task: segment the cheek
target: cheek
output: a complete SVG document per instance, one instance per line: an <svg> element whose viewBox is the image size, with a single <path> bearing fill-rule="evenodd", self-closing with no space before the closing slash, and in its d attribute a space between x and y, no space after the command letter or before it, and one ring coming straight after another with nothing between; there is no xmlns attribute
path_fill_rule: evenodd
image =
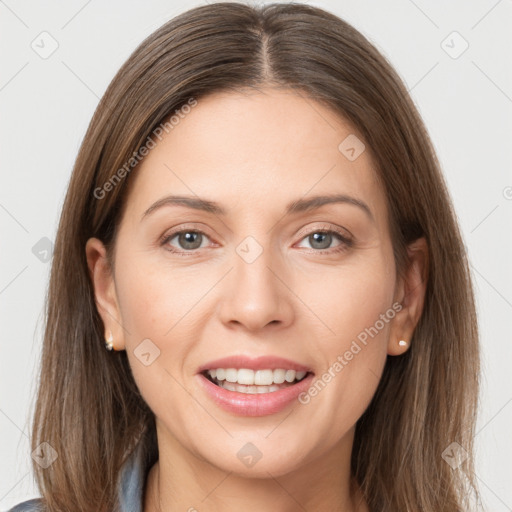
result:
<svg viewBox="0 0 512 512"><path fill-rule="evenodd" d="M166 395L180 397L178 382L182 382L182 364L190 347L187 341L187 332L190 328L187 311L197 299L184 285L183 279L179 280L178 273L165 272L153 265L145 264L143 254L138 259L134 256L120 259L116 267L116 289L124 334L126 350L135 380L145 400L152 409L157 408L159 399ZM179 343L172 342L179 338Z"/></svg>
<svg viewBox="0 0 512 512"><path fill-rule="evenodd" d="M187 314L205 291L201 290L191 291L185 287L186 279L180 278L177 272L162 273L162 269L137 267L127 263L123 271L127 279L119 281L120 308L125 332L126 352L135 382L143 398L150 408L163 423L181 431L186 431L186 418L195 417L197 413L184 384L186 380L185 364L187 357L194 344L193 314Z"/></svg>
<svg viewBox="0 0 512 512"><path fill-rule="evenodd" d="M295 286L304 302L325 327L317 331L324 333L321 337L330 348L327 352L332 356L333 347L341 350L347 343L361 335L364 339L364 333L378 322L378 330L386 334L389 324L378 320L392 307L395 284L394 262L385 251L372 250L347 262L347 264L329 268L321 273L310 275L303 279L297 280Z"/></svg>
<svg viewBox="0 0 512 512"><path fill-rule="evenodd" d="M356 422L368 406L377 388L386 359L389 331L395 312L392 308L395 278L393 261L379 255L372 262L359 260L352 265L338 269L323 281L322 292L312 293L308 295L312 310L320 312L319 317L333 332L324 329L327 335L317 339L316 347L323 367L302 403L313 410L319 421L333 426L326 441L332 442ZM306 297L306 288L302 291Z"/></svg>
<svg viewBox="0 0 512 512"><path fill-rule="evenodd" d="M357 339L364 341L365 334L370 330L377 337L373 329L375 327L379 331L378 336L382 339L388 330L388 323L381 320L381 315L385 315L392 305L394 290L394 282L381 274L377 275L368 272L361 274L353 274L343 281L343 293L339 295L338 301L333 300L326 306L329 310L334 325L333 329L340 338L345 341L349 338L353 340ZM337 302L338 308L332 307Z"/></svg>
<svg viewBox="0 0 512 512"><path fill-rule="evenodd" d="M193 306L207 290L209 281L192 275L182 268L173 268L160 261L156 261L142 253L121 260L117 266L116 277L116 287L123 325L128 332L132 343L136 342L141 336L163 340L170 339L175 331L181 327L181 323Z"/></svg>

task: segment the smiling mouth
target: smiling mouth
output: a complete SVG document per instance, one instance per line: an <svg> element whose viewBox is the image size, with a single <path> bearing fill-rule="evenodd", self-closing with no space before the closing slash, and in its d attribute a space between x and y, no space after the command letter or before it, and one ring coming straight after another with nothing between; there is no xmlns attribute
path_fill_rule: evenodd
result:
<svg viewBox="0 0 512 512"><path fill-rule="evenodd" d="M219 368L202 371L202 375L214 384L226 390L231 391L249 394L256 394L271 393L294 385L311 375L312 372L289 370L291 369L273 369L259 370L227 368Z"/></svg>

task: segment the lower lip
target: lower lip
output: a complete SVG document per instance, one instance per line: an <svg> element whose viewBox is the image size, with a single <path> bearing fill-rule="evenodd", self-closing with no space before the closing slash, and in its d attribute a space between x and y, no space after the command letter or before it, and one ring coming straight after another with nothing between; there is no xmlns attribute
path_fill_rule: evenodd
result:
<svg viewBox="0 0 512 512"><path fill-rule="evenodd" d="M310 387L314 374L307 375L304 379L297 383L277 391L260 394L247 394L234 391L230 391L217 385L212 382L202 374L198 374L201 384L211 399L220 407L228 412L243 416L262 416L274 414L283 410L293 402L298 399L298 395L306 390Z"/></svg>

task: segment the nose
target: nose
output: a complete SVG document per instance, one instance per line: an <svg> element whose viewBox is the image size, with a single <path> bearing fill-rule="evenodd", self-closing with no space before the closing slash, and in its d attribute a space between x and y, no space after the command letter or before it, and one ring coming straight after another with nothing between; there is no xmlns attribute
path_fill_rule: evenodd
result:
<svg viewBox="0 0 512 512"><path fill-rule="evenodd" d="M237 326L243 326L247 331L255 332L267 326L274 328L282 328L292 324L294 317L293 294L287 286L284 272L274 259L273 262L270 252L265 248L256 260L249 263L235 253L233 259L233 269L226 277L221 301L220 314L222 322L230 328Z"/></svg>

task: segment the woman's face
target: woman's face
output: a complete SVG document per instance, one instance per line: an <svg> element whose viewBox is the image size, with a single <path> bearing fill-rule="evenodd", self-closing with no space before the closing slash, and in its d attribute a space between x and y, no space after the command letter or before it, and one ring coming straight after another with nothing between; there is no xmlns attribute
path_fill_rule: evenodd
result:
<svg viewBox="0 0 512 512"><path fill-rule="evenodd" d="M157 419L160 453L182 451L221 469L254 476L282 475L327 458L336 460L350 452L355 423L367 407L377 387L388 354L399 354L398 339L407 337L405 310L397 302L404 296L397 282L384 191L377 181L370 154L352 127L325 107L292 91L267 89L262 93L218 93L203 99L162 138L128 179L133 180L115 246L115 274L102 283L96 276L96 292L105 326L113 332L116 349L125 349L138 387ZM95 248L101 253L101 243L91 238L87 249L90 260ZM223 380L212 383L205 375L207 369ZM337 202L313 201L314 197L339 197ZM215 208L201 208L200 200L215 203ZM189 199L171 203L170 196Z"/></svg>

